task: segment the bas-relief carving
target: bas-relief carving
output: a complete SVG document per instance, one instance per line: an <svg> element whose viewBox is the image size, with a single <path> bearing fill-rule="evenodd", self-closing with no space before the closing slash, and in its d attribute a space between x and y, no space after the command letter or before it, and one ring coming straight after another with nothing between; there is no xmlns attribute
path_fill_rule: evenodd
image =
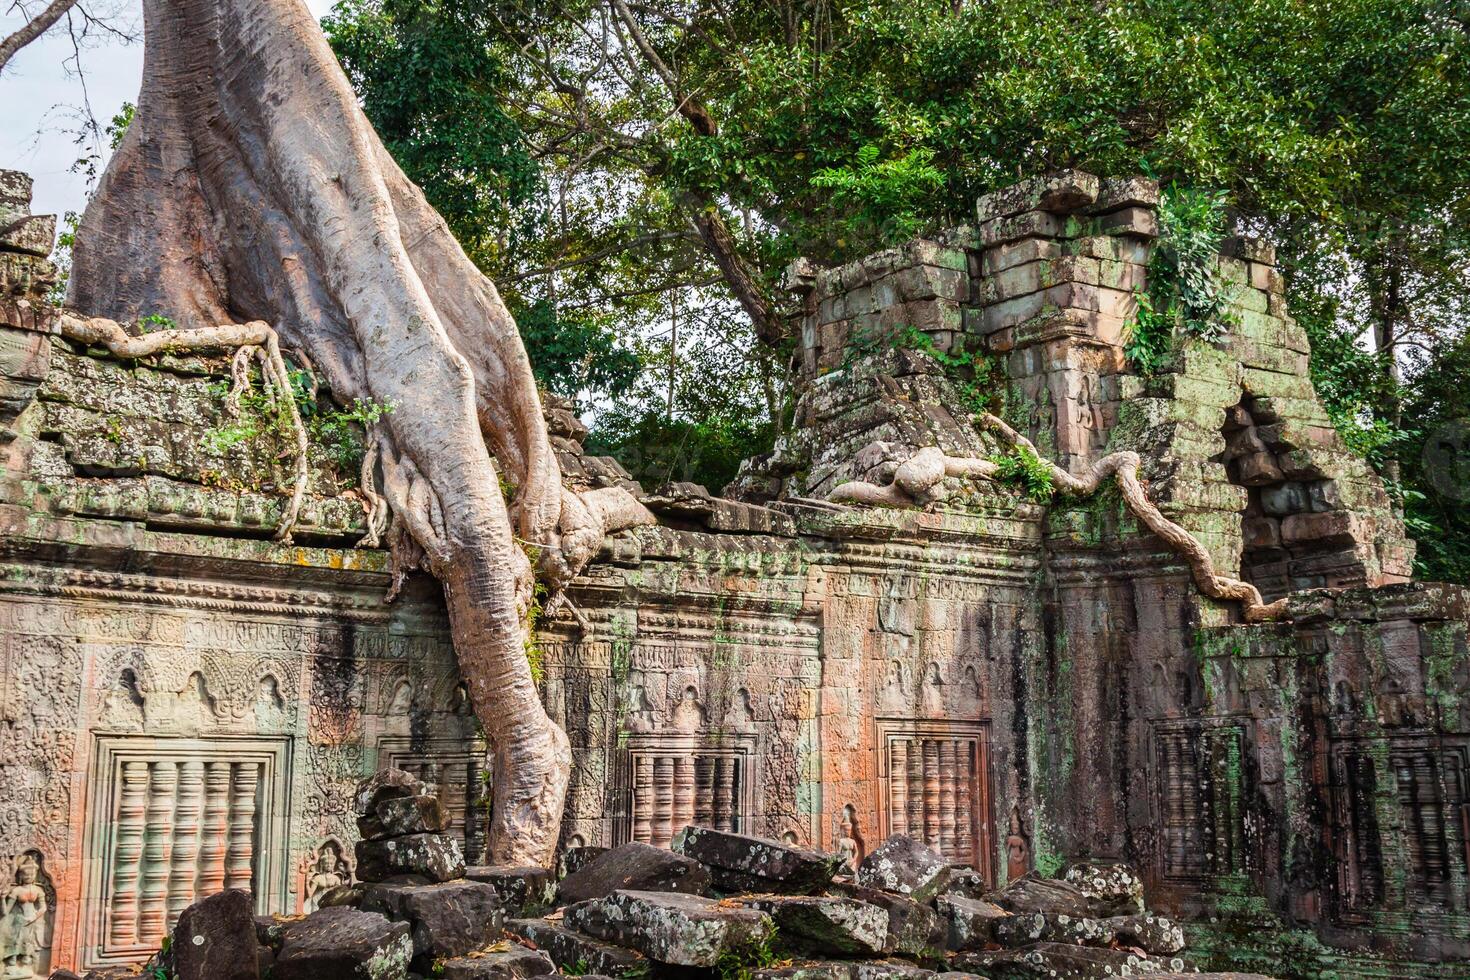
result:
<svg viewBox="0 0 1470 980"><path fill-rule="evenodd" d="M17 979L47 976L55 905L54 891L44 868L44 859L39 851L29 850L17 856L9 865L11 871L9 883L0 894L0 959L3 963L3 977Z"/></svg>
<svg viewBox="0 0 1470 980"><path fill-rule="evenodd" d="M310 912L318 909L321 896L336 887L353 883L354 873L348 855L348 848L336 837L329 837L308 854L306 866L301 871L302 883L299 892L301 907L298 912Z"/></svg>

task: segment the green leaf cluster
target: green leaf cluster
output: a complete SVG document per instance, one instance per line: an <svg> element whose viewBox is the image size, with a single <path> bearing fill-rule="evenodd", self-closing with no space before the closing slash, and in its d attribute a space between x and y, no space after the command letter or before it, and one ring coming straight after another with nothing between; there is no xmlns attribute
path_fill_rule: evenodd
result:
<svg viewBox="0 0 1470 980"><path fill-rule="evenodd" d="M1225 228L1227 196L1224 192L1185 187L1176 184L1162 190L1159 211L1159 236L1153 245L1147 268L1147 286L1136 293L1138 311L1127 327L1126 355L1143 374L1153 374L1162 366L1177 332L1209 342L1217 341L1231 320L1217 259Z"/></svg>
<svg viewBox="0 0 1470 980"><path fill-rule="evenodd" d="M1007 453L991 457L991 461L997 465L996 479L1019 487L1027 498L1038 503L1048 503L1053 499L1055 489L1050 465L1033 452L1022 446L1015 446Z"/></svg>

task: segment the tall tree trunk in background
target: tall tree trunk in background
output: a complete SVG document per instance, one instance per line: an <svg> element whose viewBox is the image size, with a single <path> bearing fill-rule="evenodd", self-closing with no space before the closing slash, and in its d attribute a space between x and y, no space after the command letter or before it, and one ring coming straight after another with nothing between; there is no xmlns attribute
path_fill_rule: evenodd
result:
<svg viewBox="0 0 1470 980"><path fill-rule="evenodd" d="M444 588L455 650L475 709L495 749L491 851L495 863L545 865L554 853L570 770L568 739L544 712L524 651L534 572L515 535L541 546L541 571L555 590L564 587L596 549L606 531L652 520L630 495L594 491L582 498L564 491L524 347L496 288L465 255L438 214L395 164L370 126L314 19L299 0L144 0L145 70L136 115L83 218L75 245L70 303L83 312L128 321L149 313L167 314L184 327L257 319L273 324L286 346L306 350L338 399L371 398L394 406L372 433L381 451L385 497ZM510 510L501 494L496 462L517 490Z"/></svg>
<svg viewBox="0 0 1470 980"><path fill-rule="evenodd" d="M1376 267L1367 274L1375 349L1384 360L1384 371L1390 387L1388 401L1384 409L1395 432L1403 427L1402 369L1399 359L1399 346L1405 314L1403 252L1399 229L1384 232ZM1390 457L1384 467L1386 477L1396 482L1400 479L1401 468L1397 459Z"/></svg>

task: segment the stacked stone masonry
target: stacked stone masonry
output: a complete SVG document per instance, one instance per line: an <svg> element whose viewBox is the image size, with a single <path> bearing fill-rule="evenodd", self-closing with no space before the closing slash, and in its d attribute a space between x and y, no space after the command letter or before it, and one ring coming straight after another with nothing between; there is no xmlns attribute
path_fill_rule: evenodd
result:
<svg viewBox="0 0 1470 980"><path fill-rule="evenodd" d="M1220 344L1181 343L1154 377L1138 377L1123 358L1123 332L1157 226L1156 187L1068 172L981 199L976 223L835 269L794 268L801 383L794 429L719 497L690 484L646 489L661 524L612 537L572 590L589 628L561 615L542 625L543 698L570 735L575 759L564 845L670 844L687 823L794 842L860 860L895 831L911 834L993 886L1082 857L1123 859L1141 869L1151 906L1179 916L1217 964L1282 975L1457 977L1470 953L1470 659L1465 591L1407 582L1413 552L1380 481L1341 445L1310 385L1305 335L1289 318L1269 247L1239 240L1219 260L1238 316ZM351 477L314 446L311 490L294 546L271 540L288 472L272 433L221 446L227 353L123 362L60 340L44 296L56 274L44 256L0 235L0 837L13 907L42 908L40 928L2 930L15 976L139 961L190 900L248 879L259 912L302 913L355 875L353 788L382 765L400 766L437 787L468 865L481 864L492 783L459 679L435 583L417 578L389 605L387 555L355 546L365 524ZM1291 602L1283 622L1252 626L1194 589L1186 565L1136 524L1112 494L1042 506L1005 485L949 479L939 501L922 510L829 507L819 500L843 481L891 471L895 454L934 444L959 457L995 454L944 368L913 347L886 342L914 327L941 349L985 352L998 365L1009 420L1074 472L1111 449L1140 451L1151 494L1230 571ZM547 413L569 483L631 483L617 463L581 452L586 430L562 403ZM28 208L10 177L1 185L12 227Z"/></svg>

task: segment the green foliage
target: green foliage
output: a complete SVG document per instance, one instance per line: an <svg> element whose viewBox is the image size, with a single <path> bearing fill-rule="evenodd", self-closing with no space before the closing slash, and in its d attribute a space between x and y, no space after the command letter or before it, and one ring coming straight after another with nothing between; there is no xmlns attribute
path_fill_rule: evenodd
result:
<svg viewBox="0 0 1470 980"><path fill-rule="evenodd" d="M542 186L537 167L503 100L512 80L497 46L485 43L494 19L493 5L457 0L341 0L322 21L327 38L358 94L364 111L394 158L445 219L465 250L484 268L493 267L502 253L534 229Z"/></svg>
<svg viewBox="0 0 1470 980"><path fill-rule="evenodd" d="M723 950L713 969L719 980L750 980L755 971L763 969L776 962L776 956L774 950L775 932L774 930L759 942Z"/></svg>
<svg viewBox="0 0 1470 980"><path fill-rule="evenodd" d="M898 328L856 331L844 351L844 369L848 369L859 359L888 349L921 351L934 360L961 397L961 406L973 414L996 411L1001 399L1001 389L995 377L995 366L992 360L982 353L961 348L948 351L939 349L929 334L910 324Z"/></svg>
<svg viewBox="0 0 1470 980"><path fill-rule="evenodd" d="M599 416L587 440L587 452L615 456L644 487L654 489L670 482L694 482L716 492L735 478L741 460L771 449L772 426L757 416L724 414L696 420L685 418L669 419L661 410L656 409Z"/></svg>
<svg viewBox="0 0 1470 980"><path fill-rule="evenodd" d="M314 394L310 372L288 365L287 371L291 384L291 393L311 445L316 446L336 471L339 482L355 486L365 449L361 434L394 410L394 403L358 398L347 408L338 408ZM224 455L234 447L266 436L287 443L294 441L289 414L281 402L274 405L257 382L241 393L239 414L234 419L207 431L201 440L204 450L213 455ZM210 385L210 394L218 400L228 395L229 383L221 381ZM173 324L167 317L156 317L161 320Z"/></svg>
<svg viewBox="0 0 1470 980"><path fill-rule="evenodd" d="M996 478L1000 481L1019 486L1028 499L1038 503L1046 503L1052 501L1055 491L1050 465L1033 452L1021 446L1015 446L1008 453L990 458L998 467Z"/></svg>
<svg viewBox="0 0 1470 980"><path fill-rule="evenodd" d="M626 394L638 378L643 366L638 353L623 343L610 317L587 311L558 311L550 300L540 299L512 310L532 361L533 372L541 385L556 394L574 398L587 391L594 391L611 398L619 398Z"/></svg>
<svg viewBox="0 0 1470 980"><path fill-rule="evenodd" d="M869 228L878 228L876 239L891 242L905 241L931 223L932 198L945 184L945 175L931 163L935 152L927 147L914 148L887 160L880 159L882 151L877 145L866 144L858 148L851 163L845 166L823 167L810 177L809 184L813 189L831 191L836 203L848 205L851 210L847 225L861 235Z"/></svg>
<svg viewBox="0 0 1470 980"><path fill-rule="evenodd" d="M148 333L166 330L177 330L177 325L173 319L167 316L159 314L150 314L139 318L137 322L140 333Z"/></svg>
<svg viewBox="0 0 1470 980"><path fill-rule="evenodd" d="M544 651L539 643L538 630L544 611L544 601L546 594L546 587L538 581L534 588L532 603L528 611L526 636L524 648L533 682L539 686L545 678L544 663ZM536 563L536 555L532 552L529 556L534 567Z"/></svg>
<svg viewBox="0 0 1470 980"><path fill-rule="evenodd" d="M1224 233L1227 194L1175 185L1163 190L1159 210L1160 234L1152 249L1148 265L1146 289L1137 291L1138 312L1127 328L1127 357L1142 374L1153 374L1160 368L1177 332L1206 341L1216 341L1230 321L1224 288L1218 270L1217 256Z"/></svg>

